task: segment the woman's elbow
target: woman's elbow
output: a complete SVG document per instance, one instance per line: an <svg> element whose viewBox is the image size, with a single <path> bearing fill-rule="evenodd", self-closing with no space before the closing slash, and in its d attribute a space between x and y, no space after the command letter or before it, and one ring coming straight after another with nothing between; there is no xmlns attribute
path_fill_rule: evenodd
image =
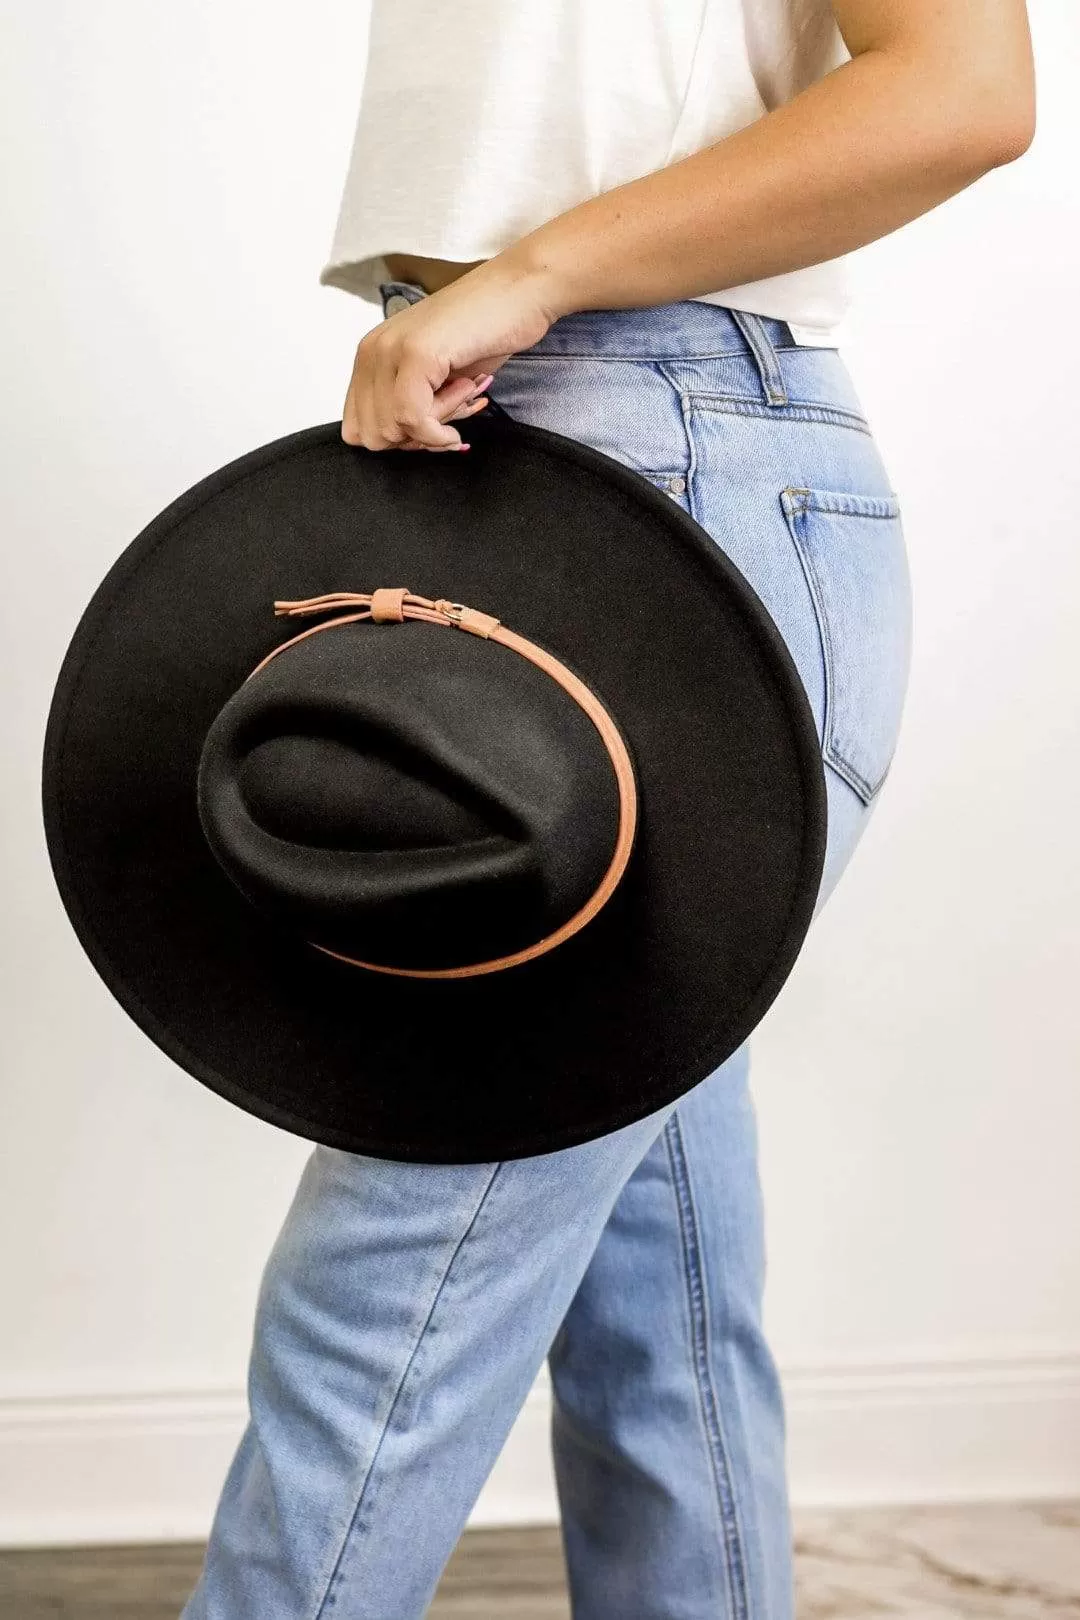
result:
<svg viewBox="0 0 1080 1620"><path fill-rule="evenodd" d="M1036 126L1034 98L1019 100L1014 106L1004 101L991 118L986 133L986 148L990 167L997 167L1010 163L1024 154L1033 142Z"/></svg>
<svg viewBox="0 0 1080 1620"><path fill-rule="evenodd" d="M1000 78L981 83L974 92L961 100L967 112L954 125L952 143L956 156L964 165L979 173L1014 162L1028 150L1034 138L1036 128L1035 87L1029 78Z"/></svg>

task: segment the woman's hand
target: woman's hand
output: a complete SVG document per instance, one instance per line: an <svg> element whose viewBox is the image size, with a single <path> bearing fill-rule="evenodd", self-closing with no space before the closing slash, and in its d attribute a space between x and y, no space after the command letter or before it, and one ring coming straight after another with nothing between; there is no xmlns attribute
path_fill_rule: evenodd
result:
<svg viewBox="0 0 1080 1620"><path fill-rule="evenodd" d="M346 443L374 450L391 448L445 450L468 448L448 422L469 417L487 405L486 396L471 397L512 354L538 343L559 313L548 277L508 250L376 325L359 344L343 413L342 437Z"/></svg>

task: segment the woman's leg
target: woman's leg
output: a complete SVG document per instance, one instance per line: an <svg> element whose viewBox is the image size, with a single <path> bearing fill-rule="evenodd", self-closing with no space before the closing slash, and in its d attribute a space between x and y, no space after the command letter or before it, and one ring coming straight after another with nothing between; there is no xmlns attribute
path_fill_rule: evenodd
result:
<svg viewBox="0 0 1080 1620"><path fill-rule="evenodd" d="M448 1166L390 1162L318 1148L311 1157L266 1269L258 1304L249 1377L250 1420L224 1485L200 1581L183 1614L191 1620L421 1620L480 1489L532 1384L621 1188L671 1111L669 1107L618 1132L561 1152L512 1161Z"/></svg>
<svg viewBox="0 0 1080 1620"><path fill-rule="evenodd" d="M754 1113L748 1088L749 1050L745 1043L721 1068L682 1099L621 1193L549 1356L555 1399L552 1438L575 1620L608 1620L615 1614L650 1620L785 1620L792 1614L790 1530L786 1497L783 1406L776 1370L761 1324L764 1252Z"/></svg>
<svg viewBox="0 0 1080 1620"><path fill-rule="evenodd" d="M786 1477L784 1409L777 1371L762 1325L765 1255L755 1113L749 1089L750 1042L679 1102L621 1192L548 1356L554 1397L552 1444L575 1620L604 1620L629 1612L638 1620L793 1620L794 1574ZM819 892L819 912L871 812L838 780L830 791L838 806L831 825L836 842L829 887Z"/></svg>
<svg viewBox="0 0 1080 1620"><path fill-rule="evenodd" d="M552 1438L575 1620L791 1620L794 1602L781 1389L760 1319L765 1266L754 1115L748 1087L749 1049L745 1043L718 1071L683 1097L622 1191L549 1355L555 1399ZM782 631L809 696L823 746L828 802L828 848L814 916L821 912L868 823L896 740L910 648L911 605L903 544L884 469L843 367L834 352L774 348L779 325L744 316L739 327L717 312L717 356L679 355L679 318L658 335L656 363L648 362L647 328L591 316L565 335L565 351L515 358L496 377L491 393L512 415L589 442L642 471L697 518L749 579Z"/></svg>

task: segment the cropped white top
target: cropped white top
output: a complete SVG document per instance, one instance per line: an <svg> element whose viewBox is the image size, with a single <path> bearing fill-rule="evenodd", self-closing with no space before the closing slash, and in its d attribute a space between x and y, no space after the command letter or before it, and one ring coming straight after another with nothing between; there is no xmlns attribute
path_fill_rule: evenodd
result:
<svg viewBox="0 0 1080 1620"><path fill-rule="evenodd" d="M390 280L382 255L400 253L467 262L488 258L574 204L700 150L758 118L848 58L828 0L371 0L368 52L357 126L330 254L318 280L378 303L380 281ZM838 258L792 272L699 295L700 299L785 319L797 342L830 344L852 296L845 261Z"/></svg>

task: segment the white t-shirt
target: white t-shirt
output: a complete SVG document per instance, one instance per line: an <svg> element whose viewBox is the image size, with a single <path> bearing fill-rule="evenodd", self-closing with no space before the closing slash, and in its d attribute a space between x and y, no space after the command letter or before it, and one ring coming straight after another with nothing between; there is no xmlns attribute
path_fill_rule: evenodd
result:
<svg viewBox="0 0 1080 1620"><path fill-rule="evenodd" d="M390 279L382 255L396 252L468 262L493 256L539 225L587 198L691 154L758 119L849 57L827 0L371 0L368 54L356 132L331 250L318 280L378 303L378 283ZM797 342L834 343L852 294L844 257L698 297L788 321Z"/></svg>

